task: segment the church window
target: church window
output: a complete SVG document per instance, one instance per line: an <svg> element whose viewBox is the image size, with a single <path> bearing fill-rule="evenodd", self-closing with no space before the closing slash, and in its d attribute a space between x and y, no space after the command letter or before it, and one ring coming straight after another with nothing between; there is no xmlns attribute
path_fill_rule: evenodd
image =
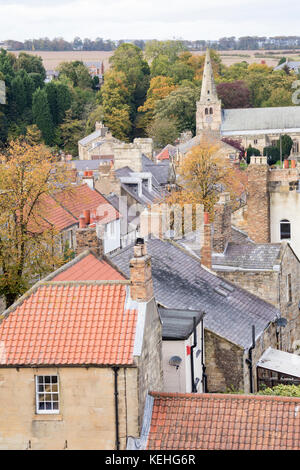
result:
<svg viewBox="0 0 300 470"><path fill-rule="evenodd" d="M213 114L213 108L210 108L209 112L211 113L209 114Z"/></svg>
<svg viewBox="0 0 300 470"><path fill-rule="evenodd" d="M254 144L257 144L258 142L258 140L256 139L254 139Z"/></svg>
<svg viewBox="0 0 300 470"><path fill-rule="evenodd" d="M280 221L280 238L281 240L286 239L290 239L291 237L291 224L289 220L284 219Z"/></svg>
<svg viewBox="0 0 300 470"><path fill-rule="evenodd" d="M205 115L209 114L208 113L208 108L205 108Z"/></svg>

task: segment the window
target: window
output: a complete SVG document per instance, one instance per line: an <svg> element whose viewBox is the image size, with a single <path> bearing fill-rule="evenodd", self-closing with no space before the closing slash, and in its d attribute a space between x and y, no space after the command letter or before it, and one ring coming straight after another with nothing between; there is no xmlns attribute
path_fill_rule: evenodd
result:
<svg viewBox="0 0 300 470"><path fill-rule="evenodd" d="M36 376L36 414L59 414L59 390L58 375L44 375L42 376Z"/></svg>
<svg viewBox="0 0 300 470"><path fill-rule="evenodd" d="M208 115L208 108L205 108L205 115Z"/></svg>
<svg viewBox="0 0 300 470"><path fill-rule="evenodd" d="M258 140L256 139L254 139L254 144L257 144L258 142Z"/></svg>
<svg viewBox="0 0 300 470"><path fill-rule="evenodd" d="M213 114L213 108L210 108L210 114Z"/></svg>
<svg viewBox="0 0 300 470"><path fill-rule="evenodd" d="M290 239L291 237L291 225L289 221L285 219L284 219L280 221L280 238L281 240L286 239Z"/></svg>
<svg viewBox="0 0 300 470"><path fill-rule="evenodd" d="M291 274L288 274L287 277L287 300L288 302L292 302L292 283Z"/></svg>

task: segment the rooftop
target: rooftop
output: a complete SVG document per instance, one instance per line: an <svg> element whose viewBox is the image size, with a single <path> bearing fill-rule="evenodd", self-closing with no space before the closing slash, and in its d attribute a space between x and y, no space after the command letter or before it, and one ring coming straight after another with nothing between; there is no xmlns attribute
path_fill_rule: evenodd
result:
<svg viewBox="0 0 300 470"><path fill-rule="evenodd" d="M281 262L281 251L282 247L281 243L256 244L247 242L245 243L229 243L224 254L212 254L212 264L214 270L252 270L250 271L260 270L269 271L278 270Z"/></svg>
<svg viewBox="0 0 300 470"><path fill-rule="evenodd" d="M202 266L197 258L174 242L152 238L147 241L147 248L152 260L152 276L156 301L162 306L169 309L192 310L205 312L204 322L205 328L244 348L249 348L252 342L251 335L251 325L255 324L257 337L263 332L267 325L278 317L280 313L275 307L236 285L224 280ZM129 263L133 253L133 246L129 246L119 252L110 256L111 261L129 278Z"/></svg>
<svg viewBox="0 0 300 470"><path fill-rule="evenodd" d="M278 396L258 396L215 394L183 394L151 393L148 397L141 437L139 440L130 440L131 448L153 450L300 450L300 398L294 398Z"/></svg>
<svg viewBox="0 0 300 470"><path fill-rule="evenodd" d="M279 350L274 349L269 347L263 354L257 364L258 368L259 367L295 377L300 377L300 356Z"/></svg>

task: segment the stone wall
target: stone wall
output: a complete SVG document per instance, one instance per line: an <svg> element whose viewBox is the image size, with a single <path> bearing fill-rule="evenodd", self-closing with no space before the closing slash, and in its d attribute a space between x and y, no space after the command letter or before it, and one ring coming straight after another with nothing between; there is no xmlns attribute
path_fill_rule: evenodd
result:
<svg viewBox="0 0 300 470"><path fill-rule="evenodd" d="M225 392L227 388L233 388L236 390L241 390L244 388L243 379L243 349L240 347L213 333L206 329L204 333L205 339L205 360L207 379L207 390L209 393L218 392Z"/></svg>
<svg viewBox="0 0 300 470"><path fill-rule="evenodd" d="M270 242L270 211L268 185L268 176L269 168L266 162L266 157L252 157L251 162L247 170L248 176L248 192L247 203L248 207L247 216L248 224L247 231L250 238L256 243L266 243Z"/></svg>
<svg viewBox="0 0 300 470"><path fill-rule="evenodd" d="M142 355L137 359L138 369L138 379L139 401L138 413L139 415L139 428L140 432L143 418L145 402L148 391L163 391L163 374L162 351L162 327L155 300L153 299L146 305L146 317L142 351Z"/></svg>
<svg viewBox="0 0 300 470"><path fill-rule="evenodd" d="M0 449L11 450L24 450L30 448L34 450L61 450L65 449L76 450L115 450L116 433L115 428L114 372L111 368L84 368L67 367L65 368L18 368L0 368ZM122 449L126 448L127 435L139 435L138 412L137 368L120 368L118 373L119 425L120 444ZM55 375L59 374L60 400L60 414L46 415L35 414L35 375Z"/></svg>

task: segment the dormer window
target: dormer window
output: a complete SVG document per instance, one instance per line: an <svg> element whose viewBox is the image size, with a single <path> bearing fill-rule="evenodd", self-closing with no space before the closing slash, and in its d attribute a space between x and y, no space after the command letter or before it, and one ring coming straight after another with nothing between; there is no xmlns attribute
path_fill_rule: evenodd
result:
<svg viewBox="0 0 300 470"><path fill-rule="evenodd" d="M291 224L289 220L285 219L284 219L280 221L280 240L289 239L291 239Z"/></svg>

